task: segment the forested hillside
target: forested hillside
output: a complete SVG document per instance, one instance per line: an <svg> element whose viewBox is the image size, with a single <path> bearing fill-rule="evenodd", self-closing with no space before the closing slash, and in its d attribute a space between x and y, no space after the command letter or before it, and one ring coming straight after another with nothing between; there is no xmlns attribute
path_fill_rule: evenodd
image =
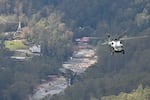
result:
<svg viewBox="0 0 150 100"><path fill-rule="evenodd" d="M1 13L0 20L0 26L1 36L0 45L1 43L0 50L0 100L26 100L28 97L28 95L33 93L35 88L42 80L46 80L48 77L48 75L55 74L59 73L58 72L58 68L62 67L62 62L70 56L72 52L72 39L73 33L71 29L62 21L63 12L62 12L54 7L57 5L57 1L55 0L50 1L50 0L41 1L41 0L36 1L32 0L24 0L26 1L18 0L14 1L8 0L1 0L0 3L0 15ZM24 39L26 40L24 44L26 45L39 44L41 45L41 49L42 55L40 56L36 56L29 60L21 61L17 61L13 59L9 58L16 53L13 51L11 51L6 48L4 48L4 42L11 38L11 35L6 37L1 33L6 32L12 32L16 31L17 25L19 21L20 21L23 28L23 34L25 34ZM9 44L13 46L13 43Z"/></svg>
<svg viewBox="0 0 150 100"><path fill-rule="evenodd" d="M107 97L104 97L100 100L149 100L150 98L150 91L149 87L145 88L141 87L143 86L141 84L137 89L130 93L121 93L117 96L113 96L115 95Z"/></svg>
<svg viewBox="0 0 150 100"><path fill-rule="evenodd" d="M99 58L98 63L86 71L87 72L79 77L79 82L70 87L65 91L64 95L59 96L55 96L52 100L99 100L101 97L109 95L115 95L121 92L131 92L132 90L137 88L139 84L148 85L150 84L149 75L150 77L149 71L150 71L149 67L150 65L149 61L150 57L149 38L143 40L125 41L125 47L126 55L118 54L112 56L110 53L109 48L101 46L98 42L97 49L97 54ZM123 1L115 0L116 1L110 0L96 0L92 1L84 0L83 3L75 1L72 3L68 1L69 5L64 8L66 13L64 17L72 21L68 23L66 19L66 21L70 26L74 25L73 29L77 38L77 34L80 38L81 33L87 36L95 36L106 37L106 32L109 32L112 36L116 36L127 30L127 35L131 36L135 36L140 35L149 34L150 29L149 28L150 23L149 22L149 6L150 0L145 1L139 0L121 0ZM80 27L84 27L86 30L80 30ZM75 10L73 13L73 6ZM68 3L63 3L64 5ZM92 31L89 33L87 32ZM72 11L69 10L72 9Z"/></svg>
<svg viewBox="0 0 150 100"><path fill-rule="evenodd" d="M105 39L106 33L110 33L111 36L116 36L127 30L126 35L131 36L150 35L150 0L81 0L20 0L0 0L0 33L6 32L15 31L19 21L22 23L22 27L26 29L24 32L27 44L40 44L42 51L42 56L38 57L34 57L30 60L23 62L17 62L9 58L14 52L2 47L4 46L2 40L7 39L0 35L1 42L0 40L1 47L0 45L0 100L26 100L28 94L32 93L35 86L39 83L41 79L46 78L50 74L58 74L58 68L62 67L62 62L66 60L72 54L74 47L74 39L79 38L85 36L95 36L100 37ZM137 87L141 84L145 87L146 86L150 86L150 61L149 63L150 55L150 38L146 38L144 39L138 39L124 42L126 51L125 55L119 54L111 55L108 48L100 45L100 41L96 41L96 43L90 42L97 47L98 62L90 68L83 74L77 77L76 78L77 82L73 85L69 87L65 90L63 94L53 96L50 100L98 100L104 96L115 95L119 95L120 92L124 92L128 93L137 88L136 92L138 91ZM141 91L149 92L150 91L145 89ZM47 100L46 98L43 100Z"/></svg>

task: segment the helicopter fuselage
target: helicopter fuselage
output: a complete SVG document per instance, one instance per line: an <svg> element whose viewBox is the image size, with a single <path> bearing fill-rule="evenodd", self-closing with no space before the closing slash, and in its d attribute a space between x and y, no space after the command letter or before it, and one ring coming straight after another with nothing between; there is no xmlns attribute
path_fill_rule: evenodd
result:
<svg viewBox="0 0 150 100"><path fill-rule="evenodd" d="M130 37L125 36L121 35L120 34L117 38L113 39L111 38L109 34L108 33L108 37L107 40L102 43L102 45L108 45L111 49L113 55L115 51L117 53L118 53L122 52L121 53L125 54L125 52L123 44L122 45L121 41L126 41L124 40L128 41L127 40L139 39L146 38L150 37L149 35L138 36Z"/></svg>
<svg viewBox="0 0 150 100"><path fill-rule="evenodd" d="M116 40L112 40L114 41L111 41L108 43L109 45L113 50L113 52L117 52L115 53L122 52L124 55L124 51L123 44L120 42L122 41Z"/></svg>

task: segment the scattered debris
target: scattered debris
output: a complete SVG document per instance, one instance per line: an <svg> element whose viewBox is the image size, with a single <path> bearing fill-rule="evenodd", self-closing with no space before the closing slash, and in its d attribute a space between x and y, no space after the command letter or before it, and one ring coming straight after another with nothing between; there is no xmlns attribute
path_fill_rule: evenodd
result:
<svg viewBox="0 0 150 100"><path fill-rule="evenodd" d="M68 71L70 71L74 73L74 75L83 73L84 71L92 65L96 63L97 61L97 56L95 56L95 49L93 48L86 48L84 47L89 47L87 43L87 46L83 45L85 46L82 48L80 48L76 51L74 51L73 55L68 61L64 62L63 67L64 68L60 68L59 71L63 73L68 73ZM71 85L72 82L71 78L67 78L63 76L59 76L59 77L49 75L50 80L37 86L35 93L33 95L29 97L29 100L40 100L45 97L51 95L51 96L55 94L58 94L64 91L67 87ZM82 46L80 45L79 45L80 47Z"/></svg>
<svg viewBox="0 0 150 100"><path fill-rule="evenodd" d="M49 95L51 95L51 96L55 94L58 94L64 90L65 90L66 87L67 89L67 80L62 76L57 76L59 77L55 77L54 79L47 82L39 85L35 90L35 94L34 94L31 96L29 96L29 100L40 100L45 97Z"/></svg>
<svg viewBox="0 0 150 100"><path fill-rule="evenodd" d="M89 67L97 62L97 56L95 56L95 50L93 49L87 49L83 48L85 49L79 49L79 50L74 52L72 57L73 58L69 60L63 64L63 66L64 68L72 70L72 71L77 73L78 74L82 73Z"/></svg>

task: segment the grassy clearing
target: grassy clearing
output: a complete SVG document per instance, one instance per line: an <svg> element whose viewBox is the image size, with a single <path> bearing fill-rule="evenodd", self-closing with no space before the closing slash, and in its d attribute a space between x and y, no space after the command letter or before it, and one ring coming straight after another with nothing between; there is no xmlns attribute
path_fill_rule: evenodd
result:
<svg viewBox="0 0 150 100"><path fill-rule="evenodd" d="M25 46L21 40L12 40L10 41L5 41L5 47L11 50L24 49L28 48L27 47L26 44Z"/></svg>

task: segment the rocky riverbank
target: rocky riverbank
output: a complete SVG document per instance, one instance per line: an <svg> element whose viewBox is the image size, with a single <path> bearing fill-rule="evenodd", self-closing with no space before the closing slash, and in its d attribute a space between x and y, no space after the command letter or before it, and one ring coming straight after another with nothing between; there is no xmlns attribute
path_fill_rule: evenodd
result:
<svg viewBox="0 0 150 100"><path fill-rule="evenodd" d="M90 46L90 45L87 44L83 46L81 45L76 46L79 48L76 50L75 50L72 56L73 57L69 57L71 58L65 62L64 63L62 66L64 69L70 70L75 73L80 74L82 73L88 68L92 65L96 63L97 61L97 56L95 54L95 48ZM60 76L56 75L56 76L52 78L52 80L47 81L41 84L35 89L35 93L31 96L29 96L29 100L39 100L47 96L47 95L51 95L58 94L64 91L67 87L68 86L70 85L68 81L69 80L64 77L65 76ZM52 77L51 75L50 77Z"/></svg>

